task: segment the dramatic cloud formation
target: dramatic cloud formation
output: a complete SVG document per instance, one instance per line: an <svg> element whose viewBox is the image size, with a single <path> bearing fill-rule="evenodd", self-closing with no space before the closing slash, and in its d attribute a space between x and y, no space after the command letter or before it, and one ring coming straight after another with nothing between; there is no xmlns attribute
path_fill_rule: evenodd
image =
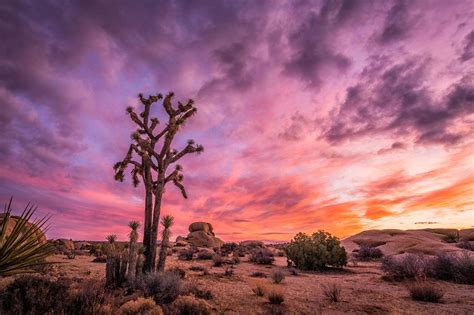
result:
<svg viewBox="0 0 474 315"><path fill-rule="evenodd" d="M176 216L175 236L186 233L188 224L197 220L210 221L225 240L256 239L287 240L299 231L311 232L322 228L343 237L367 228L419 228L423 221L431 227L468 227L473 218L474 188L472 163L474 108L474 8L469 1L390 1L324 0L318 1L149 1L130 2L96 1L3 1L0 5L0 33L3 40L0 50L0 197L4 200L13 195L18 209L31 200L40 207L40 214L53 213L52 227L47 236L81 239L101 239L113 232L125 239L128 220L143 220L143 187L133 188L129 179L124 183L114 182L112 165L125 154L133 125L125 114L125 106L139 106L136 94L174 91L178 100L195 99L199 112L183 129L175 145L179 149L189 137L204 145L204 154L183 160L185 182L190 198L184 201L175 187L167 188L163 212ZM163 115L157 106L154 115Z"/></svg>

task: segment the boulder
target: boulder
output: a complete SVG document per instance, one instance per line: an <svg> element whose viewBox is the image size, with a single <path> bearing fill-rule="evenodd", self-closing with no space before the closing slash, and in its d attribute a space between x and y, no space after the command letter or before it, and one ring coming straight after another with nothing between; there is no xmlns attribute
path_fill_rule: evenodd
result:
<svg viewBox="0 0 474 315"><path fill-rule="evenodd" d="M16 222L21 218L17 216L10 216L6 229L6 234L4 235L9 235L13 230L16 224ZM45 236L44 232L39 229L37 229L33 235L34 238L38 240L38 242L42 244L47 242L46 236ZM26 222L22 229L20 230L20 234L23 234L22 235L28 231L34 223ZM3 220L4 214L0 214L0 224Z"/></svg>
<svg viewBox="0 0 474 315"><path fill-rule="evenodd" d="M205 222L195 222L189 225L189 230L190 232L187 237L178 236L176 239L175 246L186 246L201 247L214 248L222 246L225 243L214 235L212 224Z"/></svg>
<svg viewBox="0 0 474 315"><path fill-rule="evenodd" d="M68 254L74 252L75 248L74 242L72 240L62 239L58 239L54 241L54 244L56 248L59 253Z"/></svg>
<svg viewBox="0 0 474 315"><path fill-rule="evenodd" d="M187 238L188 242L194 246L199 247L204 247L213 248L223 246L221 245L225 243L223 241L211 234L207 233L204 231L197 231L189 233L189 234Z"/></svg>
<svg viewBox="0 0 474 315"><path fill-rule="evenodd" d="M193 222L189 227L189 231L190 233L200 231L210 234L214 236L213 228L211 224L206 222Z"/></svg>

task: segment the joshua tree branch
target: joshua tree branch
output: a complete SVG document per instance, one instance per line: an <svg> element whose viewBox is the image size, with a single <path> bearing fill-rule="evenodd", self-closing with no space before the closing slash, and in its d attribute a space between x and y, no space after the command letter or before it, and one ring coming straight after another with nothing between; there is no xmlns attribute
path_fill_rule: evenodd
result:
<svg viewBox="0 0 474 315"><path fill-rule="evenodd" d="M176 186L180 189L182 194L185 199L189 198L188 197L185 189L183 185L179 182L177 181L179 180L173 180L173 182L175 185Z"/></svg>

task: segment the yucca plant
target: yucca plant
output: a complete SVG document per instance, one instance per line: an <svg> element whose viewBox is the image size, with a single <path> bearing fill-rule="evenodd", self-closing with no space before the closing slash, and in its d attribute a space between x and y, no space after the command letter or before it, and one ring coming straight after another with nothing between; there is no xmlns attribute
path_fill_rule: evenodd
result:
<svg viewBox="0 0 474 315"><path fill-rule="evenodd" d="M167 215L162 218L161 223L163 225L164 229L162 233L162 239L160 252L159 254L158 271L163 271L165 267L165 263L167 255L167 253L169 245L169 238L171 234L170 229L170 227L174 224L174 220L173 216Z"/></svg>
<svg viewBox="0 0 474 315"><path fill-rule="evenodd" d="M50 217L46 217L29 222L38 207L28 204L19 217L12 217L11 198L9 202L5 204L4 212L0 219L0 277L23 273L34 272L31 268L38 265L47 264L45 258L54 253L54 247L50 244L46 242L42 242L38 239L37 235L48 229L47 223ZM15 225L9 234L7 231L10 220L15 219Z"/></svg>
<svg viewBox="0 0 474 315"><path fill-rule="evenodd" d="M138 233L137 229L139 228L140 224L138 221L133 221L129 222L129 224L131 231L129 235L130 239L129 250L129 254L128 275L128 279L130 283L134 283L136 276L136 270L137 260L138 248L137 243L138 237Z"/></svg>

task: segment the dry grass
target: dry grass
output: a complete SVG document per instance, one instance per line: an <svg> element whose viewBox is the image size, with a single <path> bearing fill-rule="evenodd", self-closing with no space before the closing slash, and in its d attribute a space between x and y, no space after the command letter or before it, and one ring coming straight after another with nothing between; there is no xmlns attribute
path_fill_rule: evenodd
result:
<svg viewBox="0 0 474 315"><path fill-rule="evenodd" d="M415 282L407 285L407 289L408 288L410 295L413 300L420 301L436 303L440 302L440 301L444 295L444 291L437 285L431 282L421 280Z"/></svg>
<svg viewBox="0 0 474 315"><path fill-rule="evenodd" d="M332 283L326 284L322 284L322 290L325 297L332 302L339 302L341 299L341 287L337 284L333 282Z"/></svg>

